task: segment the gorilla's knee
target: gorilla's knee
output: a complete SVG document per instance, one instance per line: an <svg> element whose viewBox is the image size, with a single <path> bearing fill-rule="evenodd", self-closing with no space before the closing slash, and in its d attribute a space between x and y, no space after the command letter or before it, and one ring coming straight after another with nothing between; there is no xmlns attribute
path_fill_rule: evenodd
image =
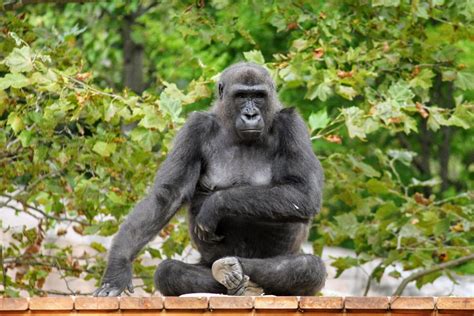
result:
<svg viewBox="0 0 474 316"><path fill-rule="evenodd" d="M176 275L176 269L179 262L175 260L167 259L161 262L158 266L156 272L155 270L154 279L155 285L161 294L167 296L174 296L174 288L172 282Z"/></svg>
<svg viewBox="0 0 474 316"><path fill-rule="evenodd" d="M304 266L306 266L306 274L305 281L306 285L305 290L305 295L313 295L317 292L321 290L324 286L327 276L326 269L324 263L320 257L312 255L305 255L301 257L305 261Z"/></svg>

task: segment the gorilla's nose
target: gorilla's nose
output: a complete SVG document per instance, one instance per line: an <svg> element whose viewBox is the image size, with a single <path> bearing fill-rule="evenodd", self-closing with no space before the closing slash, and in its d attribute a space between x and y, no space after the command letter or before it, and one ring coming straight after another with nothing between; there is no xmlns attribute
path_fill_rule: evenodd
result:
<svg viewBox="0 0 474 316"><path fill-rule="evenodd" d="M261 120L261 117L259 113L245 113L243 114L242 114L241 118L245 126L245 128L252 129L259 127L259 124Z"/></svg>
<svg viewBox="0 0 474 316"><path fill-rule="evenodd" d="M257 113L245 113L244 115L243 113L243 118L245 121L249 121L258 120L260 117L261 116Z"/></svg>

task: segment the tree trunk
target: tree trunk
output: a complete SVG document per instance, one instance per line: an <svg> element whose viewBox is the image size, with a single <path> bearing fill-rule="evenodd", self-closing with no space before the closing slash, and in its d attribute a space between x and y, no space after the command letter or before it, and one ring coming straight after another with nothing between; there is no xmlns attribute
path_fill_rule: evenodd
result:
<svg viewBox="0 0 474 316"><path fill-rule="evenodd" d="M446 126L441 129L442 135L442 141L439 148L440 166L440 175L442 182L441 187L441 191L447 190L450 184L449 177L449 164L451 141L453 129L448 126ZM454 87L452 82L445 83L445 89L442 90L442 101L441 106L445 108L452 109L455 105L453 94Z"/></svg>
<svg viewBox="0 0 474 316"><path fill-rule="evenodd" d="M132 37L132 29L135 22L135 17L131 15L124 16L122 31L123 39L123 53L124 57L123 74L123 85L138 94L143 92L145 88L143 74L143 60L144 50L143 45L135 42Z"/></svg>

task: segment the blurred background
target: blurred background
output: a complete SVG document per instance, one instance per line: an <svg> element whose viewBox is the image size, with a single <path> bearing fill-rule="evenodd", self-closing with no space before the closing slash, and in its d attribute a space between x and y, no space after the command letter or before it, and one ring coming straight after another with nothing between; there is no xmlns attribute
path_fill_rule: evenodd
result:
<svg viewBox="0 0 474 316"><path fill-rule="evenodd" d="M238 1L217 0L211 1L22 1L8 0L0 4L0 270L0 294L7 296L91 294L104 271L110 240L131 208L143 197L178 130L190 112L209 109L213 101L215 80L224 68L243 59L267 66L275 80L283 104L297 108L307 123L314 149L325 169L324 205L313 226L304 251L322 255L330 273L323 295L472 295L474 288L474 3L470 0ZM159 260L173 257L196 263L198 259L189 238L183 209L142 252L134 264L136 295L155 295L152 276Z"/></svg>

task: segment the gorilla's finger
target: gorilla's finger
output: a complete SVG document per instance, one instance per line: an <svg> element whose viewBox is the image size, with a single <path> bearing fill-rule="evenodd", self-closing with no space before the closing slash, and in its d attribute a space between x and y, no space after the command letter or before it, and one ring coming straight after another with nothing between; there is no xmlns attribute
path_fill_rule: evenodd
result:
<svg viewBox="0 0 474 316"><path fill-rule="evenodd" d="M118 288L112 288L109 292L107 296L114 297L119 296L122 292L122 290Z"/></svg>
<svg viewBox="0 0 474 316"><path fill-rule="evenodd" d="M96 296L99 297L103 297L107 296L108 292L108 288L103 288L99 289L99 290Z"/></svg>
<svg viewBox="0 0 474 316"><path fill-rule="evenodd" d="M231 281L233 285L233 287L237 287L241 282L242 280L241 275L237 272L232 272L229 276L229 278Z"/></svg>
<svg viewBox="0 0 474 316"><path fill-rule="evenodd" d="M92 294L92 296L97 297L98 295L98 291L99 293L100 288L96 289Z"/></svg>
<svg viewBox="0 0 474 316"><path fill-rule="evenodd" d="M106 294L110 285L109 283L104 283L103 285L96 290L93 294L94 296L99 297L106 296Z"/></svg>
<svg viewBox="0 0 474 316"><path fill-rule="evenodd" d="M132 283L131 281L127 287L127 289L130 293L134 293L134 288Z"/></svg>
<svg viewBox="0 0 474 316"><path fill-rule="evenodd" d="M199 224L196 226L198 226L200 230L207 232L210 232L208 231L210 230L203 225Z"/></svg>

